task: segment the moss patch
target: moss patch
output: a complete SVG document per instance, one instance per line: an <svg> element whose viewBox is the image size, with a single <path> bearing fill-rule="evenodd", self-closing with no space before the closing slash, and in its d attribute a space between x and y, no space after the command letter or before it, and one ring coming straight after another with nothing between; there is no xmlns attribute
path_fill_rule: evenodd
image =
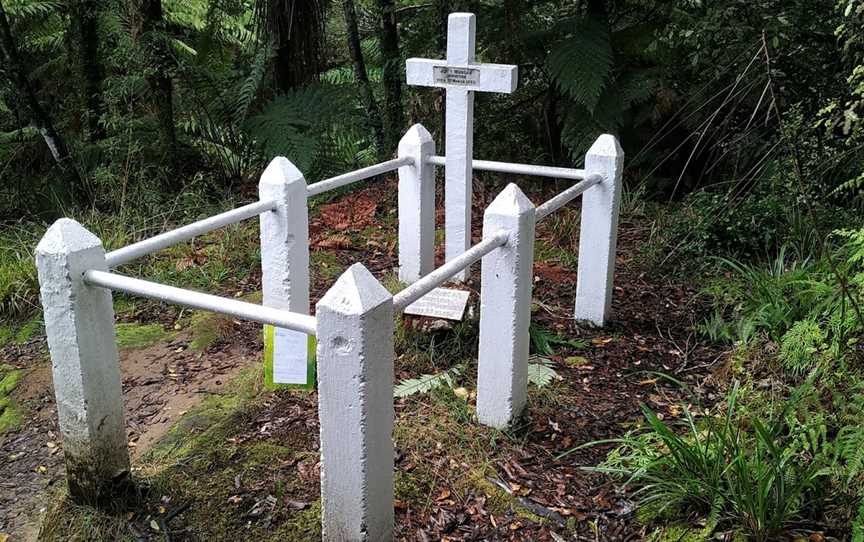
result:
<svg viewBox="0 0 864 542"><path fill-rule="evenodd" d="M20 427L22 419L22 414L20 410L10 397L12 392L19 382L23 375L23 371L14 369L13 367L6 365L0 365L0 434L14 430Z"/></svg>
<svg viewBox="0 0 864 542"><path fill-rule="evenodd" d="M116 338L118 347L122 349L139 349L148 347L160 342L172 340L176 335L174 332L165 330L162 325L158 324L119 323L115 327Z"/></svg>

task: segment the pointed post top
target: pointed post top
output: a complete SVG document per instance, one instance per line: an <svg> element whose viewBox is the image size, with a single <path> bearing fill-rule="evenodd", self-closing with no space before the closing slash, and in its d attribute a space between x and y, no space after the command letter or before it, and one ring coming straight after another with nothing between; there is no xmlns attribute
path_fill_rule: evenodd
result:
<svg viewBox="0 0 864 542"><path fill-rule="evenodd" d="M417 123L410 127L403 137L401 141L410 142L419 142L434 141L430 132L421 124Z"/></svg>
<svg viewBox="0 0 864 542"><path fill-rule="evenodd" d="M390 292L360 263L356 263L345 271L319 301L317 307L325 307L334 312L349 315L361 315L392 299Z"/></svg>
<svg viewBox="0 0 864 542"><path fill-rule="evenodd" d="M493 214L521 215L527 212L533 212L535 208L533 204L516 184L510 183L501 191L487 208L486 213Z"/></svg>
<svg viewBox="0 0 864 542"><path fill-rule="evenodd" d="M284 185L302 182L305 187L306 182L304 176L296 166L288 159L280 156L273 159L262 174L258 187L265 186Z"/></svg>
<svg viewBox="0 0 864 542"><path fill-rule="evenodd" d="M624 152L617 138L610 134L603 134L596 140L587 152L588 155L614 157L624 156Z"/></svg>
<svg viewBox="0 0 864 542"><path fill-rule="evenodd" d="M100 239L75 220L67 218L61 218L49 227L35 249L38 254L66 254L103 246Z"/></svg>

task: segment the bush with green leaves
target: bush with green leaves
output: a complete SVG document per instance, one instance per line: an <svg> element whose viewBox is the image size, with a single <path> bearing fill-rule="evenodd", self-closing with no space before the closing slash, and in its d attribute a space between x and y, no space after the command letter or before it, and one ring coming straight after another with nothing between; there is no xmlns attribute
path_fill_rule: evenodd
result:
<svg viewBox="0 0 864 542"><path fill-rule="evenodd" d="M847 532L853 518L847 513L862 496L861 478L864 462L863 399L858 388L851 404L832 411L821 408L819 389L814 388L812 379L773 404L754 410L741 402L741 391L736 383L721 411L697 418L690 408L684 407L684 419L668 422L644 406L645 427L614 441L619 445L596 470L619 477L643 507L656 517L673 521L697 514L705 518L705 535L721 530L738 530L754 540L765 541L782 534L792 527L835 525L838 532Z"/></svg>
<svg viewBox="0 0 864 542"><path fill-rule="evenodd" d="M833 237L839 243L817 259L797 259L782 248L777 256L765 264L755 264L729 259L721 259L722 268L729 276L710 290L715 295L715 312L701 327L711 339L747 342L762 336L779 345L777 358L792 375L800 376L817 367L843 366L852 365L864 331L862 308L864 304L864 229L836 231Z"/></svg>

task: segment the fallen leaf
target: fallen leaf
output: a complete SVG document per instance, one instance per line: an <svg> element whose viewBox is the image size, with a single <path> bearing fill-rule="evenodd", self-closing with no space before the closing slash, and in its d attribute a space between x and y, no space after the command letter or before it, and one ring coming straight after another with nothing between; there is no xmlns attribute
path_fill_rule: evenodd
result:
<svg viewBox="0 0 864 542"><path fill-rule="evenodd" d="M448 499L451 495L451 491L448 489L444 489L439 495L436 499L436 501L442 501Z"/></svg>
<svg viewBox="0 0 864 542"><path fill-rule="evenodd" d="M567 365L575 367L580 367L588 364L589 360L582 356L573 356L565 358L564 360Z"/></svg>
<svg viewBox="0 0 864 542"><path fill-rule="evenodd" d="M351 239L344 235L334 235L326 238L317 243L318 248L333 249L348 249L352 247Z"/></svg>

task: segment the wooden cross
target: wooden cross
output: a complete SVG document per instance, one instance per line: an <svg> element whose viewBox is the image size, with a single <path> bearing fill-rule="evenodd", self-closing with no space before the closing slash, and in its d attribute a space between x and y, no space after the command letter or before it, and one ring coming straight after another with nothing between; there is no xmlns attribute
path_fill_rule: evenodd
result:
<svg viewBox="0 0 864 542"><path fill-rule="evenodd" d="M475 63L476 32L475 15L470 13L453 13L448 17L447 61L413 58L407 60L406 71L408 85L446 88L445 181L445 257L448 262L458 256L471 246L473 134L474 91L511 93L517 88L518 68L514 65L484 64ZM460 273L453 278L463 282L467 277L467 270Z"/></svg>

